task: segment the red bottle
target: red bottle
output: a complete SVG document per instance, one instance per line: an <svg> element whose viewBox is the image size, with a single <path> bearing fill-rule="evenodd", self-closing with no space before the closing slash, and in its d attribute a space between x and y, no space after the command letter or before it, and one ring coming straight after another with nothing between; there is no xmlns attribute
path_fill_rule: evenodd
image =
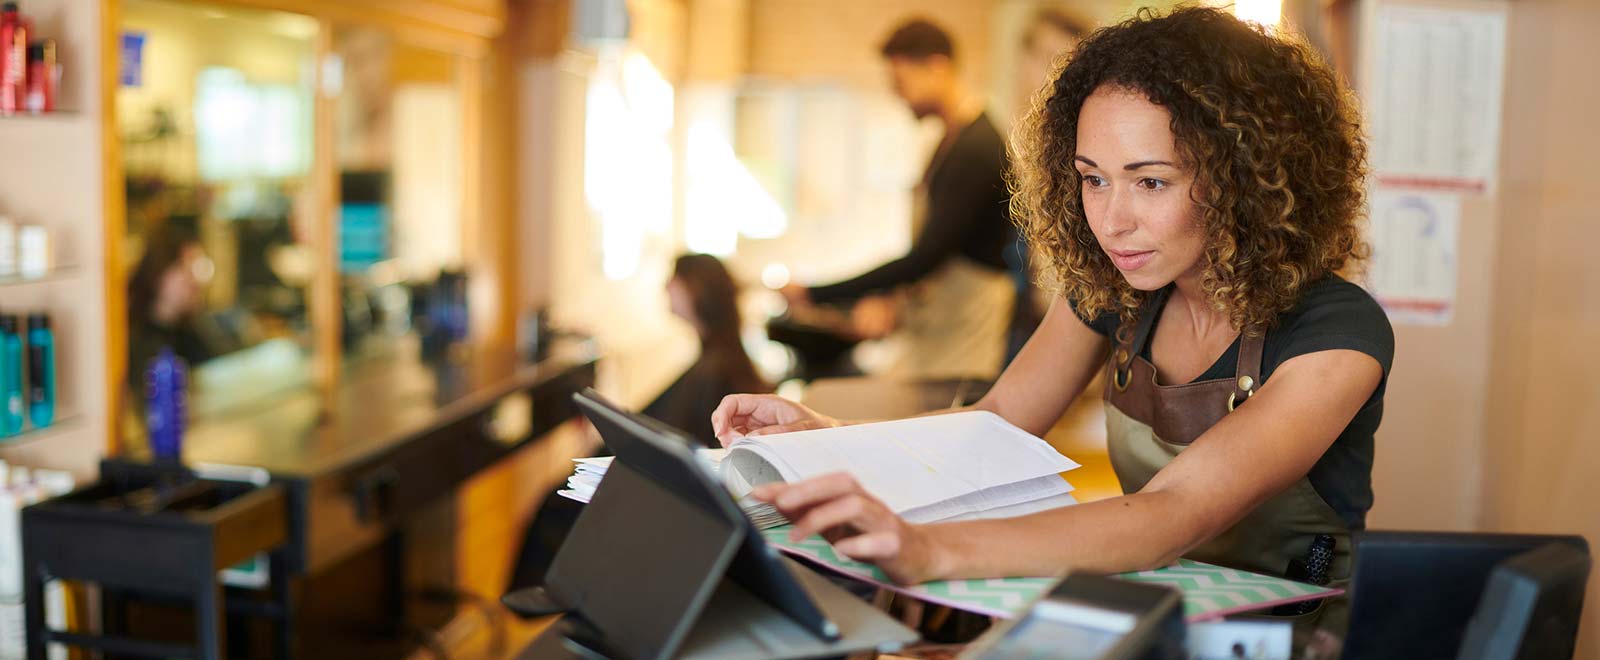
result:
<svg viewBox="0 0 1600 660"><path fill-rule="evenodd" d="M12 35L16 26L21 24L21 17L16 2L4 2L0 7L0 44L4 44L0 48L0 77L4 74L10 50L9 46L12 42Z"/></svg>
<svg viewBox="0 0 1600 660"><path fill-rule="evenodd" d="M28 27L19 12L17 2L7 2L0 6L0 113L11 114L23 110L26 91L26 80Z"/></svg>
<svg viewBox="0 0 1600 660"><path fill-rule="evenodd" d="M28 65L26 81L27 91L25 100L27 111L34 113L50 112L55 110L56 82L56 46L54 40L47 39L30 45L28 49Z"/></svg>

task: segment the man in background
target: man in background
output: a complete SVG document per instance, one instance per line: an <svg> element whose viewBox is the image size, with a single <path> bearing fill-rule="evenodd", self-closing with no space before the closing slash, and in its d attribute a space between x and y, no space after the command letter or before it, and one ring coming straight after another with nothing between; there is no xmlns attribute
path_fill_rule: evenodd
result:
<svg viewBox="0 0 1600 660"><path fill-rule="evenodd" d="M954 46L946 30L921 18L899 26L880 49L889 66L894 91L919 120L932 119L940 123L945 133L916 188L913 223L914 239L908 254L850 279L819 287L786 286L784 293L794 307L854 301L851 324L859 338L884 338L893 334L901 352L886 375L919 379L968 377L995 378L1004 360L1016 286L1004 253L1013 247L1016 237L1006 211L1009 199L1004 175L1008 165L1005 142L984 109L984 102L960 78Z"/></svg>
<svg viewBox="0 0 1600 660"><path fill-rule="evenodd" d="M1061 9L1046 7L1034 12L1023 30L1014 72L1013 105L1019 115L1027 111L1036 92L1051 82L1057 65L1078 43L1092 32L1093 24L1075 14Z"/></svg>
<svg viewBox="0 0 1600 660"><path fill-rule="evenodd" d="M1012 107L1015 113L1013 123L1029 111L1037 93L1051 84L1058 65L1093 29L1092 23L1067 10L1045 6L1033 13L1022 32L1015 66L1012 70ZM1033 285L1035 270L1028 261L1026 247L1020 240L1015 249L1006 253L1016 279L1016 301L1007 340L1007 362L1016 355L1042 321L1051 296Z"/></svg>

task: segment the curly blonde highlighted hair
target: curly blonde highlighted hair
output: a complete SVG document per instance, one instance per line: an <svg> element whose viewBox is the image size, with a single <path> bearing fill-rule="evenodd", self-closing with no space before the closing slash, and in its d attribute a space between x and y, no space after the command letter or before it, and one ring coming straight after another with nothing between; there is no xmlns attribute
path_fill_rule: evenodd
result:
<svg viewBox="0 0 1600 660"><path fill-rule="evenodd" d="M1072 300L1085 320L1116 311L1127 327L1147 294L1131 287L1101 249L1085 218L1080 175L1074 166L1079 112L1086 98L1104 85L1129 90L1167 109L1183 166L1195 171L1194 199L1206 241L1200 286L1212 306L1227 315L1235 329L1259 334L1295 305L1304 287L1322 276L1359 265L1371 252L1363 237L1366 149L1355 104L1335 73L1303 42L1267 35L1221 10L1186 6L1163 16L1147 10L1120 24L1100 30L1084 40L1035 100L1015 137L1012 216L1047 271L1046 287Z"/></svg>

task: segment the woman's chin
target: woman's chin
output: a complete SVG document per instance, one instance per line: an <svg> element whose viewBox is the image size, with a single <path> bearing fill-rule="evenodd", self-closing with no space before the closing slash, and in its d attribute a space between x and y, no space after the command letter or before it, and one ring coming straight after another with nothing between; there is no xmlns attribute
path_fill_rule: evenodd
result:
<svg viewBox="0 0 1600 660"><path fill-rule="evenodd" d="M1122 275L1127 283L1135 289L1142 291L1155 291L1163 288L1171 283L1173 279L1145 273L1142 268L1140 272L1122 272Z"/></svg>

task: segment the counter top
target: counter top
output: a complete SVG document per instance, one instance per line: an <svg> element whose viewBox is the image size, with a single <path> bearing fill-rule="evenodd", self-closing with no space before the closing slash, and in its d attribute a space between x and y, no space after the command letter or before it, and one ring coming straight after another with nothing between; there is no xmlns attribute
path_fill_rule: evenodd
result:
<svg viewBox="0 0 1600 660"><path fill-rule="evenodd" d="M314 478L352 468L471 414L515 391L531 389L593 364L598 357L591 341L564 340L555 343L544 358L532 363L512 353L472 352L452 359L422 360L414 342L399 345L392 355L367 360L349 370L337 393L338 407L329 413L321 410L318 393L308 388L267 399L249 408L195 421L184 437L184 463L189 465L218 464L264 468L278 478Z"/></svg>

